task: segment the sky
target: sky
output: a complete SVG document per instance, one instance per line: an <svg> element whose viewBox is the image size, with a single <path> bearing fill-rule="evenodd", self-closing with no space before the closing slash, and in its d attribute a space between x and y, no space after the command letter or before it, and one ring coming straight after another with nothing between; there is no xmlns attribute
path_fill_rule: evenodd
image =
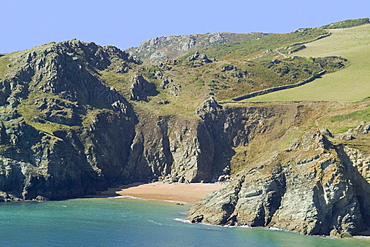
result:
<svg viewBox="0 0 370 247"><path fill-rule="evenodd" d="M317 27L343 20L370 17L370 0L239 0L98 0L0 0L0 53L7 53L27 49L53 41L57 42L69 40L75 38L87 42L94 42L100 45L113 45L123 49L139 46L141 42L157 37L165 36L223 32L246 33L252 32L287 33L303 27Z"/></svg>

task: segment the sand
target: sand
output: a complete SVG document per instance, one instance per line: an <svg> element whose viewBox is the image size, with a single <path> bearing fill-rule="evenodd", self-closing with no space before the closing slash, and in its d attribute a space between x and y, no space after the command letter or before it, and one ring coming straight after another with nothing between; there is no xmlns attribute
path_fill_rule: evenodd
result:
<svg viewBox="0 0 370 247"><path fill-rule="evenodd" d="M222 184L206 183L193 183L189 184L177 183L172 183L172 184L160 182L154 182L156 183L142 184L133 184L125 186L118 188L113 188L106 191L102 194L112 194L114 191L117 195L125 197L132 197L144 199L167 201L171 201L175 202L193 204L197 202L211 192L226 187Z"/></svg>

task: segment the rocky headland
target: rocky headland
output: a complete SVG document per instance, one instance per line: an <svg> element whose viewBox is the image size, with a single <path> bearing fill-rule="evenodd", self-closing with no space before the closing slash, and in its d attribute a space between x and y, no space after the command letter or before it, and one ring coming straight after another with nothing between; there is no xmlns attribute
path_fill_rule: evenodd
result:
<svg viewBox="0 0 370 247"><path fill-rule="evenodd" d="M370 208L370 191L367 159L358 156L358 150L348 148L342 145L334 145L335 140L328 130L310 131L302 137L293 141L290 148L275 154L270 158L252 168L236 174L235 178L226 188L210 194L192 207L189 212L189 219L193 222L200 222L225 225L244 225L277 228L312 235L323 235L346 236L354 235L367 230ZM361 125L358 129L361 133L367 133L368 126Z"/></svg>
<svg viewBox="0 0 370 247"><path fill-rule="evenodd" d="M337 125L324 118L329 109L338 114L366 108L366 102L342 104L318 102L252 103L219 102L213 89L235 91L221 81L230 78L238 85L256 87L250 71L258 65L249 63L247 71L209 59L206 54L195 53L188 61L197 61L197 66L177 62L154 64L144 63L128 53L112 46L101 47L95 44L73 40L59 43L50 43L25 51L0 56L0 201L41 200L57 200L95 194L108 188L136 182L152 182L159 181L171 183L220 182L228 185L210 194L192 207L188 213L191 221L195 223L273 227L305 234L342 236L358 234L370 227L370 173L368 145L370 126L366 122L354 121L358 127L333 134L328 129ZM277 79L286 76L279 67L292 61L270 64L262 68L268 73L275 73ZM313 73L307 65L304 69L308 79ZM210 75L216 78L207 84L203 81ZM185 84L185 73L194 80ZM299 69L295 67L294 72L298 76Z"/></svg>

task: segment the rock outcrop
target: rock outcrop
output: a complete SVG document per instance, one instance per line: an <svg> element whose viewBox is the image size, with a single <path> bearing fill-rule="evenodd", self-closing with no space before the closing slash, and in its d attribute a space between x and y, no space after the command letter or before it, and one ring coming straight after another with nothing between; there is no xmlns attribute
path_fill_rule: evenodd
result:
<svg viewBox="0 0 370 247"><path fill-rule="evenodd" d="M193 206L189 212L189 218L194 222L201 222L215 224L230 225L267 226L312 235L332 235L336 236L357 234L369 228L370 196L370 186L360 173L357 167L349 157L343 146L334 144L324 135L319 132L309 132L301 138L292 142L291 148L270 158L260 165L239 173L235 180L225 188L209 195Z"/></svg>
<svg viewBox="0 0 370 247"><path fill-rule="evenodd" d="M130 99L132 100L139 101L149 101L148 96L154 96L158 94L158 92L154 83L148 82L140 73L136 73L132 79L133 83L131 87L131 95Z"/></svg>
<svg viewBox="0 0 370 247"><path fill-rule="evenodd" d="M136 64L137 62L126 53L114 47L101 47L94 44L73 40L67 42L47 44L29 51L17 53L10 57L11 66L6 77L0 81L1 91L0 95L1 121L0 189L2 193L2 200L38 200L70 198L89 194L123 182L120 176L123 169L123 164L127 163L130 145L134 136L134 126L137 120L131 105L114 89L108 87L96 74L96 69L116 68L115 60Z"/></svg>
<svg viewBox="0 0 370 247"><path fill-rule="evenodd" d="M130 181L152 181L160 180L170 182L198 182L205 181L209 182L217 180L217 175L221 175L222 170L214 165L214 141L204 123L176 117L177 116L165 117L146 116L140 119L140 124L137 125L136 136L131 147L131 158L125 172L125 177Z"/></svg>
<svg viewBox="0 0 370 247"><path fill-rule="evenodd" d="M213 59L209 59L207 55L205 54L201 54L198 52L194 52L196 53L189 57L187 64L193 67L200 67L206 64L211 63L217 60Z"/></svg>
<svg viewBox="0 0 370 247"><path fill-rule="evenodd" d="M259 33L240 34L228 33L211 33L207 34L201 34L177 36L159 37L145 41L140 46L135 48L131 48L126 51L132 55L140 59L148 60L151 62L160 62L168 60L172 60L177 58L186 53L197 49L201 49L218 45L228 43L238 42L262 38L269 34Z"/></svg>

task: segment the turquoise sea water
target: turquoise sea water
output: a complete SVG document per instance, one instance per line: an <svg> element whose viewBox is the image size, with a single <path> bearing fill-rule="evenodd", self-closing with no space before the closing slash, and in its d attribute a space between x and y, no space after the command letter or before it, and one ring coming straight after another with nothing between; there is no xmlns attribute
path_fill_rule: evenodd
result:
<svg viewBox="0 0 370 247"><path fill-rule="evenodd" d="M162 202L126 199L94 199L90 198L38 203L6 203L0 204L0 246L175 246L259 246L263 247L276 246L300 246L304 247L321 246L333 246L337 247L346 246L370 246L370 240L342 239L328 239L306 236L280 231L269 230L256 228L222 227L186 223L178 219L183 219L188 206Z"/></svg>

